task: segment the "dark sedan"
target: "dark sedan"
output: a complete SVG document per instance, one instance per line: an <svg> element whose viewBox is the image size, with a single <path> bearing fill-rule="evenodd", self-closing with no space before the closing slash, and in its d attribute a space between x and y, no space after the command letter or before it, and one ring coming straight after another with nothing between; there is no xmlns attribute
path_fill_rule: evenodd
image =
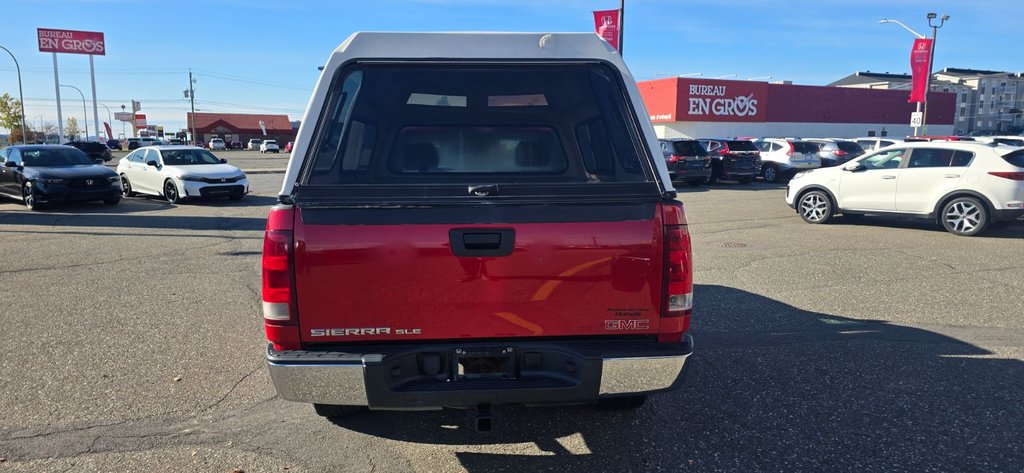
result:
<svg viewBox="0 0 1024 473"><path fill-rule="evenodd" d="M123 150L123 148L120 140L116 139L111 139L106 142L107 147L111 149Z"/></svg>
<svg viewBox="0 0 1024 473"><path fill-rule="evenodd" d="M74 147L86 153L89 157L95 161L100 160L104 162L109 162L113 157L109 147L106 144L98 142L74 142L68 142L67 145Z"/></svg>
<svg viewBox="0 0 1024 473"><path fill-rule="evenodd" d="M38 210L42 205L61 202L101 200L108 205L115 205L120 201L121 195L120 179L116 172L106 166L95 164L87 154L74 147L59 145L29 145L25 146L11 146L0 150L0 195L20 200L30 209Z"/></svg>

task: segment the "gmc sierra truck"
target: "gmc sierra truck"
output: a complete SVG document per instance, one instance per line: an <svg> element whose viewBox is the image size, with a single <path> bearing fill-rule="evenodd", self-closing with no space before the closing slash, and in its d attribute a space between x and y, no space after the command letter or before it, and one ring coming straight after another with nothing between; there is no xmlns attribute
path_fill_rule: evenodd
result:
<svg viewBox="0 0 1024 473"><path fill-rule="evenodd" d="M460 408L475 412L477 430L490 429L492 409L504 405L596 404L622 408L640 407L648 394L672 389L680 383L694 343L688 333L693 299L691 248L686 221L636 84L619 55L595 34L457 33L355 33L342 43L326 62L299 129L279 197L268 218L262 257L262 309L268 344L266 357L274 386L282 399L313 403L318 414L333 419L364 409L401 410Z"/></svg>

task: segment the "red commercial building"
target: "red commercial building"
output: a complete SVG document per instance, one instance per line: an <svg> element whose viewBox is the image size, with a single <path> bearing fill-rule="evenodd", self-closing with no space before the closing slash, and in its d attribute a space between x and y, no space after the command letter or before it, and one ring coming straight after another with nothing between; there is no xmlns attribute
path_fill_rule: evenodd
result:
<svg viewBox="0 0 1024 473"><path fill-rule="evenodd" d="M257 114L236 114L195 112L195 128L198 139L203 143L208 143L213 138L223 138L226 142L239 141L244 146L250 139L255 138L261 140L276 140L282 148L289 141L294 141L295 133L287 115ZM193 115L190 111L187 115L187 125L192 126Z"/></svg>
<svg viewBox="0 0 1024 473"><path fill-rule="evenodd" d="M797 85L747 81L679 78L667 78L640 82L639 88L657 135L661 138L684 138L748 136L759 137L775 136L824 137L844 138L874 135L903 136L912 134L910 123L916 104L908 103L908 91ZM954 93L929 93L928 135L953 135L956 98Z"/></svg>

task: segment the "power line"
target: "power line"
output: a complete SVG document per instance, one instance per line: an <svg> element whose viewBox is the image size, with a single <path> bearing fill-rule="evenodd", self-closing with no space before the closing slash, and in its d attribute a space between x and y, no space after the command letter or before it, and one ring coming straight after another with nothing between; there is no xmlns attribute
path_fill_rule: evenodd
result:
<svg viewBox="0 0 1024 473"><path fill-rule="evenodd" d="M194 71L194 75L216 79L238 82L277 88L291 89L295 90L310 91L312 87L305 87L284 83L251 79L242 77L202 71Z"/></svg>

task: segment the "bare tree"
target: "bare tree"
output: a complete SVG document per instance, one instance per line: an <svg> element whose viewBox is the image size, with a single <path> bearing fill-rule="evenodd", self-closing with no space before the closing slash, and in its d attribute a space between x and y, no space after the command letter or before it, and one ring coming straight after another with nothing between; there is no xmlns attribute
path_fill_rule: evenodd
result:
<svg viewBox="0 0 1024 473"><path fill-rule="evenodd" d="M66 121L65 128L65 132L67 136L70 140L77 140L80 130L78 127L77 119L74 117L69 117Z"/></svg>

